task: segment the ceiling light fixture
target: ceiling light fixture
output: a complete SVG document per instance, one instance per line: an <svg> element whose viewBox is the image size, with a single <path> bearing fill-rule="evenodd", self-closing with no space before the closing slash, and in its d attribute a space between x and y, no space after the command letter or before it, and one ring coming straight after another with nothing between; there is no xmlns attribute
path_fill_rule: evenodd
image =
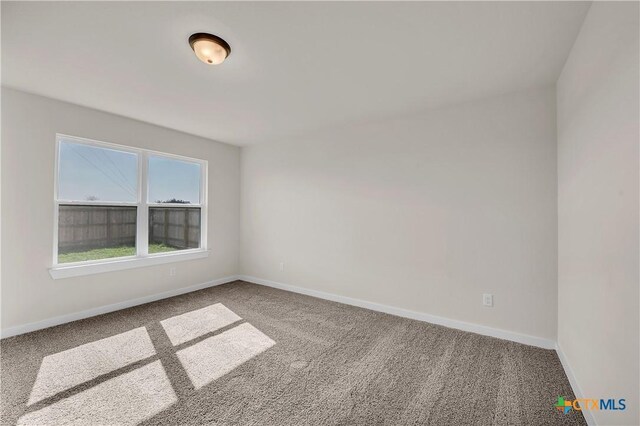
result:
<svg viewBox="0 0 640 426"><path fill-rule="evenodd" d="M215 65L220 64L228 57L231 52L231 47L226 41L219 37L208 33L194 33L189 38L189 43L198 58L203 62L210 65Z"/></svg>

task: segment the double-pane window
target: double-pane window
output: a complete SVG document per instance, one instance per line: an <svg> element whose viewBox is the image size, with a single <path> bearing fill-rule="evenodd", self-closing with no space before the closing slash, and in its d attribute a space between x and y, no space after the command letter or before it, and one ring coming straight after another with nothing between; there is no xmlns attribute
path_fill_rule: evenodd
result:
<svg viewBox="0 0 640 426"><path fill-rule="evenodd" d="M55 211L57 225L54 264L99 261L112 258L145 257L178 251L204 249L203 233L206 215L206 161L65 136L58 136L57 183L56 188Z"/></svg>

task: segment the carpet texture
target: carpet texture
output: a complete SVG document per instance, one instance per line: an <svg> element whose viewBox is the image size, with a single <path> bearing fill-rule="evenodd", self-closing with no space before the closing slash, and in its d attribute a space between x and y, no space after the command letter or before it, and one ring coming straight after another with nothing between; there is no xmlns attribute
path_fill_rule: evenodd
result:
<svg viewBox="0 0 640 426"><path fill-rule="evenodd" d="M563 414L554 407L557 397L575 398L555 352L357 308L240 281L7 339L1 340L1 424L55 425L64 424L93 425L97 424L190 425L202 424L239 425L586 425L581 413L574 411Z"/></svg>

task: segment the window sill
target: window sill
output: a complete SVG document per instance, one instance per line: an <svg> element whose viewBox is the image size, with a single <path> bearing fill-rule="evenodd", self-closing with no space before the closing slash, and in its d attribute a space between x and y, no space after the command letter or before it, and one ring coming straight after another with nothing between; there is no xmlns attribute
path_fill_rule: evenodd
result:
<svg viewBox="0 0 640 426"><path fill-rule="evenodd" d="M102 273L107 272L137 268L169 263L205 258L209 256L209 251L197 249L185 252L161 254L158 254L147 257L141 257L107 260L94 263L73 264L65 265L58 265L49 269L49 273L53 279L58 279Z"/></svg>

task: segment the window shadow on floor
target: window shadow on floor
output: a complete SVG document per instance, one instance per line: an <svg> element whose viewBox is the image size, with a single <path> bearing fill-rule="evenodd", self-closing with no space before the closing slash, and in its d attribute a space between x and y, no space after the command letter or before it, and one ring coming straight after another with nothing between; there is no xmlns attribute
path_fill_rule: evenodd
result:
<svg viewBox="0 0 640 426"><path fill-rule="evenodd" d="M18 424L40 425L45 424L139 424L189 396L275 345L274 341L219 302L206 307L188 312L44 357L27 403L27 413L18 419Z"/></svg>

